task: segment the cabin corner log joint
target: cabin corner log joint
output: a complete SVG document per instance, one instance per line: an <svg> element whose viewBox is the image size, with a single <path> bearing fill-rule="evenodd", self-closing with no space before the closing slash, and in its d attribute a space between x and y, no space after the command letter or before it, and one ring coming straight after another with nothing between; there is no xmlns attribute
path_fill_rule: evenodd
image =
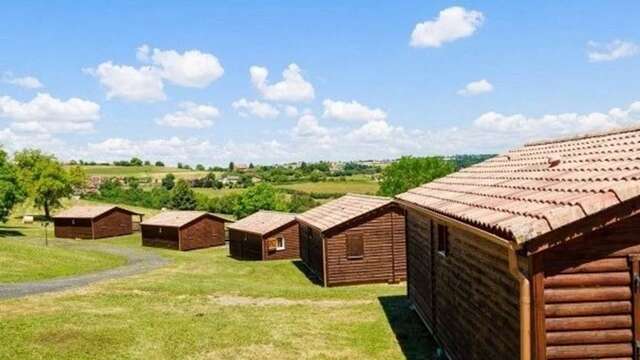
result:
<svg viewBox="0 0 640 360"><path fill-rule="evenodd" d="M198 211L165 211L141 223L142 243L145 246L161 247L183 251L225 245L225 223L231 221L215 214Z"/></svg>
<svg viewBox="0 0 640 360"><path fill-rule="evenodd" d="M99 205L95 206L75 206L59 213L53 216L54 228L55 236L59 238L86 239L96 239L133 234L134 226L142 220L143 214L132 211L117 206ZM132 221L134 216L140 219L136 222Z"/></svg>
<svg viewBox="0 0 640 360"><path fill-rule="evenodd" d="M529 144L398 195L395 200L407 211L407 289L411 304L452 359L637 359L640 336L640 197L640 128L629 128L609 132Z"/></svg>
<svg viewBox="0 0 640 360"><path fill-rule="evenodd" d="M234 223L229 226L229 250L232 258L247 260L265 260L296 259L300 257L300 249L299 226L294 214L272 211L261 210Z"/></svg>
<svg viewBox="0 0 640 360"><path fill-rule="evenodd" d="M300 225L300 256L304 263L318 278L324 286L332 286L365 283L384 282L395 283L406 280L405 233L405 221L404 210L399 207L389 198L349 194L296 216Z"/></svg>

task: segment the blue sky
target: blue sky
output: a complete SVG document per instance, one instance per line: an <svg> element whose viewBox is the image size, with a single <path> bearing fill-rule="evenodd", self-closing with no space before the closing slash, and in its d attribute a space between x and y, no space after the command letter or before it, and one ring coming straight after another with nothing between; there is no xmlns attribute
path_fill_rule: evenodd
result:
<svg viewBox="0 0 640 360"><path fill-rule="evenodd" d="M436 154L502 151L530 140L634 124L640 119L640 29L637 25L638 1L525 2L365 1L334 2L249 1L217 2L35 2L4 4L0 19L0 141L7 150L36 146L66 159L116 160L136 156L169 162L224 164L228 161L266 163L302 160L342 160ZM283 81L283 70L289 69L290 81Z"/></svg>

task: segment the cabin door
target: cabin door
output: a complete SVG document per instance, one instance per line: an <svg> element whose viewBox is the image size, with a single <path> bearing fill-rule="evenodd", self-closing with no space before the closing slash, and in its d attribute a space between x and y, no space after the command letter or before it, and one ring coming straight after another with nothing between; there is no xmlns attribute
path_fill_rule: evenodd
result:
<svg viewBox="0 0 640 360"><path fill-rule="evenodd" d="M629 260L631 272L632 305L633 333L633 339L634 359L640 359L640 254L633 254L629 256Z"/></svg>

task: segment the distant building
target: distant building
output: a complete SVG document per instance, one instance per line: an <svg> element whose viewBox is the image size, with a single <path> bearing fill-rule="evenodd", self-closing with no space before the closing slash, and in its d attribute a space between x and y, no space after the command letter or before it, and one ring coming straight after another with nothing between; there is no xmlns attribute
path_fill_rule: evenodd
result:
<svg viewBox="0 0 640 360"><path fill-rule="evenodd" d="M126 235L131 234L134 229L134 223L132 217L135 215L141 219L143 215L120 207L107 205L105 206L76 206L61 212L53 216L55 237L64 238L94 239Z"/></svg>

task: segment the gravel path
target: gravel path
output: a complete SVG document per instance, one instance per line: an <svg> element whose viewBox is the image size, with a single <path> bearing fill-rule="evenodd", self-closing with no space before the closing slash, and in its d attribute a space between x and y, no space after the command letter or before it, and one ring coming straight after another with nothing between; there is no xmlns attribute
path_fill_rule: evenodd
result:
<svg viewBox="0 0 640 360"><path fill-rule="evenodd" d="M11 284L0 284L0 299L17 298L35 294L60 291L85 286L99 281L113 279L143 273L166 265L169 261L162 257L152 253L130 248L121 247L106 245L91 247L91 250L102 251L127 258L127 263L122 266L102 271L75 276L30 282Z"/></svg>

